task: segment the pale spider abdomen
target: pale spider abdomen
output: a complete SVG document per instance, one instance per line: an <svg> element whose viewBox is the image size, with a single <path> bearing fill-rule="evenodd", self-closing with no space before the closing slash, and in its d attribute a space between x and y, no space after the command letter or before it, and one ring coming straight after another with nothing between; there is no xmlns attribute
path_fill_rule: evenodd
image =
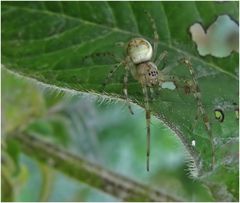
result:
<svg viewBox="0 0 240 203"><path fill-rule="evenodd" d="M149 86L157 85L159 83L158 76L159 73L156 65L152 62L145 62L147 63L142 63L138 65L137 64L136 71L136 78L140 83L144 85Z"/></svg>
<svg viewBox="0 0 240 203"><path fill-rule="evenodd" d="M129 41L127 48L127 53L129 57L130 57L134 64L137 64L151 60L153 52L151 44L146 40L143 38L135 38Z"/></svg>

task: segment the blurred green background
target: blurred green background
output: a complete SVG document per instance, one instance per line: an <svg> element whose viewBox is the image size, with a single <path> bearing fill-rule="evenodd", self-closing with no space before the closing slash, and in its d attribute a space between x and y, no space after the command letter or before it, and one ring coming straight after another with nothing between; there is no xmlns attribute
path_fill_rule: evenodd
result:
<svg viewBox="0 0 240 203"><path fill-rule="evenodd" d="M9 134L13 133L18 129L24 129L28 132L89 160L107 169L142 183L150 185L186 201L209 201L213 200L207 188L197 180L190 178L188 158L182 145L176 136L158 120L152 117L151 124L152 135L151 142L150 173L146 171L146 125L144 109L132 104L134 115L130 115L125 102L120 100L110 100L101 98L88 94L82 94L74 92L64 92L12 73L3 68L1 72L2 100L2 173L2 181L1 190L2 201L101 201L122 201L99 191L79 181L72 179L23 153L17 142L6 139ZM214 55L216 51L223 51L225 44L220 38L225 38L218 33L224 34L223 30L230 31L220 26L210 37L214 40L212 44L202 44L202 49ZM237 39L235 35L226 49L227 55L235 48ZM223 131L228 131L229 123L236 121L234 112L230 111L231 115L234 119L225 120ZM235 193L238 188L233 185L237 182L230 179ZM220 125L218 121L214 120L215 124ZM179 110L173 107L173 112ZM235 68L229 66L224 69ZM234 155L237 150L232 149ZM229 151L228 144L225 150ZM11 8L5 13L11 12ZM212 17L209 22L213 23Z"/></svg>
<svg viewBox="0 0 240 203"><path fill-rule="evenodd" d="M74 95L51 89L27 80L2 69L2 83L3 137L8 133L21 126L27 126L27 131L48 140L65 148L74 153L84 157L106 168L143 183L147 183L163 190L170 194L175 194L180 197L189 201L210 201L211 199L206 188L197 181L189 178L189 173L184 150L181 145L180 141L164 126L157 119L153 118L151 124L152 130L151 147L150 172L146 172L146 139L145 116L144 110L134 105L133 104L134 115L130 115L125 103L121 101L115 101L105 100L89 95ZM15 156L15 163L11 158L7 156L14 163L8 165L7 170L13 172L9 175L14 193L13 201L120 201L113 197L98 191L82 183L68 177L34 160L30 157L22 153L15 142L3 142L3 149L8 149L13 158ZM2 190L10 190L3 185L2 185Z"/></svg>

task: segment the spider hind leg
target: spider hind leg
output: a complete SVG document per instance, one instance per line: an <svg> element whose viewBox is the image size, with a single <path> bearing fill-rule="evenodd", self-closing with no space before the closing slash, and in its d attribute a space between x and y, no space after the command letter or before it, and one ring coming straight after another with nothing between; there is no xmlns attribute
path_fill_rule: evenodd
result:
<svg viewBox="0 0 240 203"><path fill-rule="evenodd" d="M157 53L159 38L158 32L157 31L157 27L155 21L149 12L145 11L145 13L148 17L150 21L152 28L152 29L154 33L154 34L153 50L154 50L153 56L153 60L155 60Z"/></svg>
<svg viewBox="0 0 240 203"><path fill-rule="evenodd" d="M97 52L90 54L83 57L82 60L83 65L87 60L91 58L91 59L104 58L104 59L111 58L113 61L118 62L120 63L121 61L121 59L119 58L114 54L110 52Z"/></svg>

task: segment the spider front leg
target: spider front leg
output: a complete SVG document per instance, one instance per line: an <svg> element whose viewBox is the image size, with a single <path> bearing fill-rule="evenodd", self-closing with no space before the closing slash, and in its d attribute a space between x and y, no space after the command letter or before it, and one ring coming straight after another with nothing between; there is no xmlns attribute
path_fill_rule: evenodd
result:
<svg viewBox="0 0 240 203"><path fill-rule="evenodd" d="M128 96L127 86L128 82L129 70L128 66L126 66L126 69L124 77L123 92L125 96L127 104L129 110L132 115L134 114L132 110Z"/></svg>
<svg viewBox="0 0 240 203"><path fill-rule="evenodd" d="M151 113L149 105L148 90L146 85L142 85L142 89L144 97L144 103L146 115L146 119L147 133L147 141L146 158L147 158L146 163L147 171L149 171L149 165L150 149L150 125Z"/></svg>
<svg viewBox="0 0 240 203"><path fill-rule="evenodd" d="M193 94L196 100L197 104L198 112L200 112L201 116L205 126L207 132L210 140L211 145L212 157L212 169L215 163L215 151L214 147L212 131L208 116L207 115L203 106L200 89L196 78L194 70L191 63L188 59L184 58L179 61L182 63L188 68L192 78L193 87L192 88Z"/></svg>
<svg viewBox="0 0 240 203"><path fill-rule="evenodd" d="M103 87L104 89L106 85L110 80L114 74L118 69L118 68L126 62L123 61L113 66L110 70L102 85Z"/></svg>

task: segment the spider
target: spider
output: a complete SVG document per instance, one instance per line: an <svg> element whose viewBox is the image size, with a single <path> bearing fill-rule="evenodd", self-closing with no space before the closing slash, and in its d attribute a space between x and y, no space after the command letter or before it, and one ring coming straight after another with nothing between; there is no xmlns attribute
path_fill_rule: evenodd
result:
<svg viewBox="0 0 240 203"><path fill-rule="evenodd" d="M157 53L159 37L154 19L152 17L146 10L145 13L148 17L151 23L154 35L153 48L149 41L142 37L132 38L128 43L124 45L126 48L126 55L124 59L120 59L115 58L119 63L112 67L103 83L103 87L105 87L116 71L122 66L125 68L125 72L123 82L123 93L125 97L130 113L133 114L130 104L127 87L129 75L130 72L134 79L138 81L141 86L144 98L145 115L146 117L147 134L146 165L147 171L149 171L150 143L150 128L151 110L149 104L149 94L153 93L153 87L157 87L161 90L162 84L166 82L171 82L177 87L181 86L180 82L183 80L175 76L168 74L170 66L166 67L161 70L157 70L160 63L166 59L167 55L167 51L162 52L157 58ZM212 166L214 162L214 153L212 139L212 133L210 124L209 120L202 103L200 90L195 75L194 70L189 59L183 58L178 62L186 65L191 75L191 81L185 81L184 89L186 94L193 93L195 99L197 103L197 118L199 113L201 114L204 124L210 138L212 146ZM102 53L102 55L109 55L112 57L116 57L110 53ZM97 56L101 55L99 52Z"/></svg>

